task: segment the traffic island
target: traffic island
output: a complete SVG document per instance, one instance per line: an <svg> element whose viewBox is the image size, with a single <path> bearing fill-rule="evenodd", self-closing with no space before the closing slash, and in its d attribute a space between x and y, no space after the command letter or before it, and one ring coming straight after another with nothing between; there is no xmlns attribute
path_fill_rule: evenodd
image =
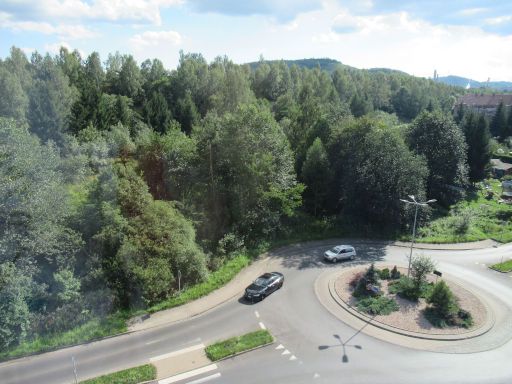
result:
<svg viewBox="0 0 512 384"><path fill-rule="evenodd" d="M410 320L405 319L408 315L413 316L411 312L406 310L392 322L384 320L378 316L361 312L355 306L356 302L343 292L343 281L347 281L354 273L363 271L369 266L348 266L327 270L318 276L314 284L315 294L322 305L337 318L347 325L354 329L354 336L360 333L391 343L410 348L434 352L451 353L470 353L486 351L498 348L512 339L512 309L503 302L501 298L448 274L443 273L444 282L449 282L457 293L459 288L469 292L468 296L480 304L484 310L474 310L474 326L468 329L461 328L456 331L449 328L436 328L430 324L424 323L425 329L415 329L403 324ZM376 267L381 268L390 267L389 265L379 263ZM471 308L467 303L462 305L466 309ZM479 313L484 314L479 319Z"/></svg>
<svg viewBox="0 0 512 384"><path fill-rule="evenodd" d="M360 266L341 271L331 282L330 289L335 299L350 312L364 320L371 320L376 325L397 333L401 333L409 336L427 339L459 340L478 336L488 330L492 323L487 321L488 317L488 311L484 304L472 293L455 282L446 279L442 279L449 287L457 299L458 305L466 312L471 314L473 324L467 327L461 326L452 326L438 327L432 324L425 315L428 306L425 298L420 298L416 301L403 298L395 293L391 293L393 285L398 280L389 280L383 279L379 280L380 285L379 290L387 295L378 298L384 298L397 303L395 310L384 313L372 313L360 304L366 300L359 300L354 297L354 278L360 276L366 272L368 266ZM432 283L439 279L437 275L427 275L427 282ZM380 265L380 270L393 270L394 266ZM402 276L407 274L407 270L403 268L397 268Z"/></svg>
<svg viewBox="0 0 512 384"><path fill-rule="evenodd" d="M232 338L215 343L205 348L206 356L213 362L238 355L270 344L274 342L273 337L268 330L260 330L240 336L232 337Z"/></svg>

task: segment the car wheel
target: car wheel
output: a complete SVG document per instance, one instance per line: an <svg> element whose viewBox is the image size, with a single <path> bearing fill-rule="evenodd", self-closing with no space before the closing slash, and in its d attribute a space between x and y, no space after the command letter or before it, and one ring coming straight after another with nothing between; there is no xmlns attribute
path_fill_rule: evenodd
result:
<svg viewBox="0 0 512 384"><path fill-rule="evenodd" d="M355 259L355 255L352 255L350 258L350 260L354 260Z"/></svg>
<svg viewBox="0 0 512 384"><path fill-rule="evenodd" d="M283 282L281 282L278 287L278 289L282 288L283 284Z"/></svg>
<svg viewBox="0 0 512 384"><path fill-rule="evenodd" d="M332 259L333 264L334 263L338 263L336 262L338 261L336 257Z"/></svg>

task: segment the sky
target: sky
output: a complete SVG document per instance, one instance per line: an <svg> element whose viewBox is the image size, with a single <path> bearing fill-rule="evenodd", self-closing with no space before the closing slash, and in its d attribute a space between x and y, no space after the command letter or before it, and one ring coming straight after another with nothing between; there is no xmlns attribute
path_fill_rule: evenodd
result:
<svg viewBox="0 0 512 384"><path fill-rule="evenodd" d="M8 57L11 46L21 47L29 56L36 50L40 53L58 54L60 46L79 51L84 59L95 50L105 62L109 53L132 54L140 63L146 59L159 58L169 70L177 67L180 51L201 53L209 62L218 56L226 56L237 63L257 61L261 57L271 60L278 59L330 58L358 68L385 67L404 71L415 76L432 77L435 69L440 76L457 75L480 81L512 81L512 1L507 0L293 0L9 0L0 0L0 58Z"/></svg>

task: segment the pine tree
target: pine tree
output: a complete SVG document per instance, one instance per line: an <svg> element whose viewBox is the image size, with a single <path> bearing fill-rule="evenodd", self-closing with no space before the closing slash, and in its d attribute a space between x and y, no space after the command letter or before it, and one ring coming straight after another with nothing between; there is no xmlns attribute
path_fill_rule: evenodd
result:
<svg viewBox="0 0 512 384"><path fill-rule="evenodd" d="M490 131L493 137L500 137L500 141L504 139L503 134L505 134L507 130L507 124L505 112L505 108L503 102L501 102L498 107L490 125Z"/></svg>

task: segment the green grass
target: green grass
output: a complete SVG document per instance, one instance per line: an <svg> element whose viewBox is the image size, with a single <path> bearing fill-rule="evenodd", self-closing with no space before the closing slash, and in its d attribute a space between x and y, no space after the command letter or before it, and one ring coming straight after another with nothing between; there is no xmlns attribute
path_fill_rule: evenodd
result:
<svg viewBox="0 0 512 384"><path fill-rule="evenodd" d="M82 384L137 384L144 381L147 381L156 379L156 368L152 364L148 364L121 371L80 382Z"/></svg>
<svg viewBox="0 0 512 384"><path fill-rule="evenodd" d="M256 347L270 343L274 340L272 336L267 330L260 330L240 336L231 338L211 345L205 348L206 356L212 361L216 361L226 357L234 355L241 352L249 350Z"/></svg>
<svg viewBox="0 0 512 384"><path fill-rule="evenodd" d="M468 242L489 239L493 239L503 243L512 241L512 205L503 204L498 202L501 191L501 181L492 179L487 181L491 187L494 194L493 199L487 199L485 190L481 189L469 194L466 198L451 207L449 215L436 218L429 223L418 230L418 234L416 241L422 243L449 243ZM410 235L404 235L401 239L406 241L410 240ZM464 217L468 218L464 226Z"/></svg>
<svg viewBox="0 0 512 384"><path fill-rule="evenodd" d="M490 267L491 268L501 272L511 272L512 270L512 260L509 260L504 262L495 264Z"/></svg>
<svg viewBox="0 0 512 384"><path fill-rule="evenodd" d="M180 295L176 296L150 307L146 312L151 313L179 306L202 297L223 286L230 281L245 267L250 264L250 259L247 255L243 254L237 256L230 260L215 272L211 273L207 280L184 290Z"/></svg>
<svg viewBox="0 0 512 384"><path fill-rule="evenodd" d="M80 343L89 341L124 332L127 330L126 323L128 316L126 312L119 312L104 319L94 319L74 329L58 334L45 336L26 341L11 349L0 352L0 359L9 359L52 350L66 346L75 345Z"/></svg>

